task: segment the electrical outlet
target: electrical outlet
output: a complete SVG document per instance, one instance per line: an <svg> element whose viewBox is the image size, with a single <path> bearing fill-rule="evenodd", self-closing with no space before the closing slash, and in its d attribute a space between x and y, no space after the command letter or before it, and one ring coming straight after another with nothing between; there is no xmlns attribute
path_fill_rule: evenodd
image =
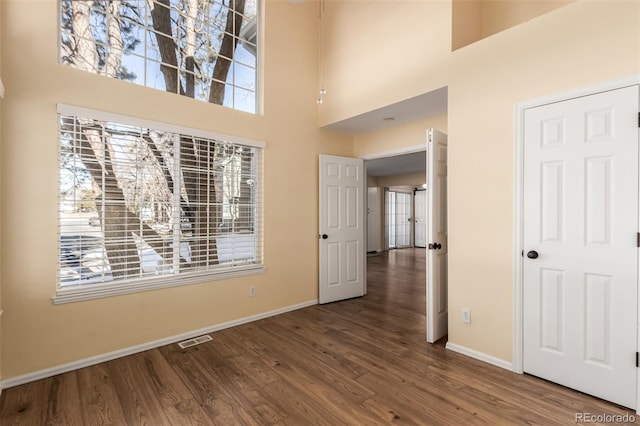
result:
<svg viewBox="0 0 640 426"><path fill-rule="evenodd" d="M256 295L256 286L251 286L250 289L250 297L255 297Z"/></svg>
<svg viewBox="0 0 640 426"><path fill-rule="evenodd" d="M462 311L462 322L467 323L471 323L471 312L469 308L463 308Z"/></svg>

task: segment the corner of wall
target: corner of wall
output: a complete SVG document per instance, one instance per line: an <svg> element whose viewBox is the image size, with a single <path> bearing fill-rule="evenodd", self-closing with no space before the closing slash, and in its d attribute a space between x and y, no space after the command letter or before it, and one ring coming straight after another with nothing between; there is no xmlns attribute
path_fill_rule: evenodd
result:
<svg viewBox="0 0 640 426"><path fill-rule="evenodd" d="M2 305L2 286L1 261L2 257L0 251L0 383L2 380L2 312L3 314ZM0 162L1 164L2 152L2 105L2 100L4 96L5 89L1 79L2 73L2 60L0 54ZM2 52L2 30L3 26L2 23L2 19L3 15L2 10L4 6L3 2L0 2L0 52ZM0 196L0 212L2 205ZM0 386L0 396L2 392L2 386ZM1 185L1 179L0 182Z"/></svg>

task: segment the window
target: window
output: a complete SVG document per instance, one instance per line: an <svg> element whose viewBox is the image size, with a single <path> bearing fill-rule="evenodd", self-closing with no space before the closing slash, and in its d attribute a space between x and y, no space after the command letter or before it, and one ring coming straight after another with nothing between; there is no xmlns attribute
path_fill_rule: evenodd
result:
<svg viewBox="0 0 640 426"><path fill-rule="evenodd" d="M411 199L410 194L402 192L392 191L386 191L387 234L388 248L401 248L408 247L410 243L411 217Z"/></svg>
<svg viewBox="0 0 640 426"><path fill-rule="evenodd" d="M60 62L93 73L123 80L252 113L256 113L258 32L257 0L60 0Z"/></svg>
<svg viewBox="0 0 640 426"><path fill-rule="evenodd" d="M59 106L59 260L58 301L63 302L94 295L120 293L208 280L262 271L261 148L263 144L253 141L240 141L196 131L74 108Z"/></svg>

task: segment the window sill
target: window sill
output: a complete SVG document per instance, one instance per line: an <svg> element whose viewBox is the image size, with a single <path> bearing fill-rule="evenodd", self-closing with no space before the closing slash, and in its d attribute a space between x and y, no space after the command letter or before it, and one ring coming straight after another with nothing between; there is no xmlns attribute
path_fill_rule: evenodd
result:
<svg viewBox="0 0 640 426"><path fill-rule="evenodd" d="M263 273L265 269L263 265L252 265L242 268L237 266L232 269L225 271L206 272L196 273L192 275L155 278L130 282L84 285L58 289L56 294L52 299L54 305L69 303L134 293L201 283L259 274Z"/></svg>

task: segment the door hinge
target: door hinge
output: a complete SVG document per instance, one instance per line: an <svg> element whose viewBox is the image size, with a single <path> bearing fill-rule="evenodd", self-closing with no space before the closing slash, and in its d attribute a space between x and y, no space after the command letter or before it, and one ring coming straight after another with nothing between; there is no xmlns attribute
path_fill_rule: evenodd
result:
<svg viewBox="0 0 640 426"><path fill-rule="evenodd" d="M637 235L637 247L640 248L640 232L638 232Z"/></svg>
<svg viewBox="0 0 640 426"><path fill-rule="evenodd" d="M638 126L640 129L640 111L638 114Z"/></svg>
<svg viewBox="0 0 640 426"><path fill-rule="evenodd" d="M640 353L638 352L636 352L636 366L637 368L640 367Z"/></svg>

